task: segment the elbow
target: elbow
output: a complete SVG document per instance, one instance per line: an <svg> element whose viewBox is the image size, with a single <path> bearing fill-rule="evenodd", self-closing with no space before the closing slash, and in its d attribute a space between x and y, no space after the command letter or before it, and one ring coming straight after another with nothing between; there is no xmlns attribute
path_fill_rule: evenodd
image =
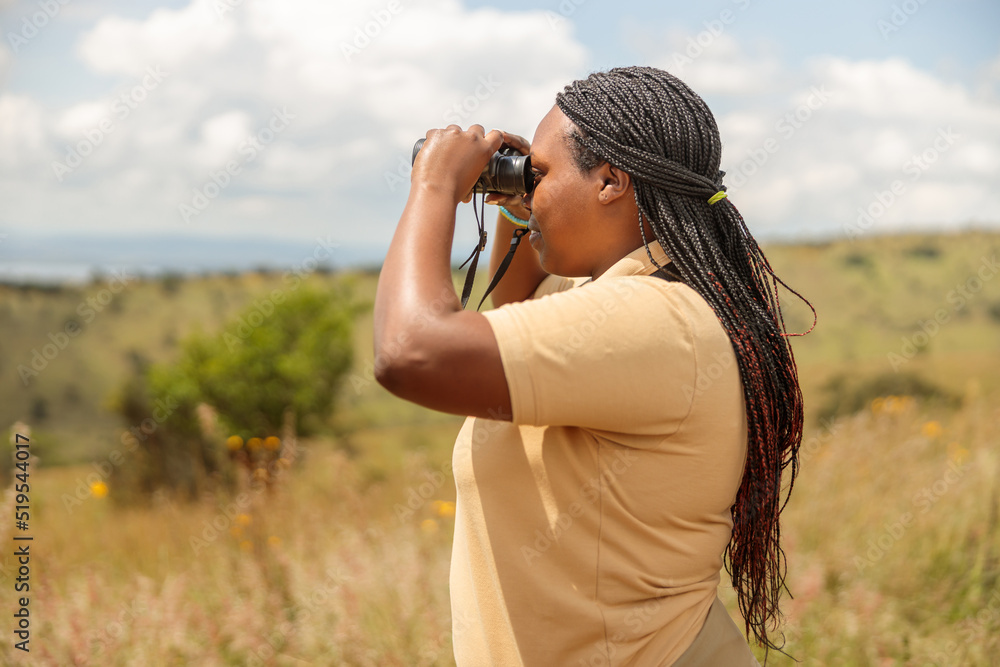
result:
<svg viewBox="0 0 1000 667"><path fill-rule="evenodd" d="M376 341L373 373L376 380L380 385L394 395L405 398L409 395L407 389L419 382L420 369L427 367L426 360L423 355L419 354L409 335L404 332L389 342L382 342Z"/></svg>
<svg viewBox="0 0 1000 667"><path fill-rule="evenodd" d="M380 355L376 353L374 365L374 376L379 385L395 395L399 395L405 373L399 364L391 362L384 362L380 363Z"/></svg>

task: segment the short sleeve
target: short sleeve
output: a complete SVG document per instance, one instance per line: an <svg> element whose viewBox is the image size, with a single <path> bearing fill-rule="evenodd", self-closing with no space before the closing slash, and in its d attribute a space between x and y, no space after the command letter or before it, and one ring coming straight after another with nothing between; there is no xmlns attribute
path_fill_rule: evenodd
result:
<svg viewBox="0 0 1000 667"><path fill-rule="evenodd" d="M697 366L692 325L687 313L697 295L686 286L644 276L615 277L527 301L509 304L485 313L497 340L512 402L513 421L517 424L574 426L623 433L668 435L678 429L690 410Z"/></svg>

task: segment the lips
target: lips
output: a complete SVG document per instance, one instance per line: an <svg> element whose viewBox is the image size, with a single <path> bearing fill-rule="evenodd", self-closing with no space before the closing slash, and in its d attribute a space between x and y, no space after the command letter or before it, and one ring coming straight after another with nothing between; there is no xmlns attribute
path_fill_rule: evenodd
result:
<svg viewBox="0 0 1000 667"><path fill-rule="evenodd" d="M529 243L533 245L541 238L541 233L536 220L533 215L529 219L527 226L528 232L529 230L528 239Z"/></svg>

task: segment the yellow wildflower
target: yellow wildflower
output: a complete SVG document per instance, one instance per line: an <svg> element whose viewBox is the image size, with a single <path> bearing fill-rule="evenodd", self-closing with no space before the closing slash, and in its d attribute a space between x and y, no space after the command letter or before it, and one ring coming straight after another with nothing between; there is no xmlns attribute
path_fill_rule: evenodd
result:
<svg viewBox="0 0 1000 667"><path fill-rule="evenodd" d="M279 547L281 543L281 539L278 537L273 535L268 537L267 543L270 547L275 548Z"/></svg>
<svg viewBox="0 0 1000 667"><path fill-rule="evenodd" d="M921 428L921 434L928 438L936 438L942 434L943 429L939 421L930 421L923 424Z"/></svg>
<svg viewBox="0 0 1000 667"><path fill-rule="evenodd" d="M231 451L235 451L241 449L243 446L243 439L238 435L233 435L228 438L226 442L227 448Z"/></svg>
<svg viewBox="0 0 1000 667"><path fill-rule="evenodd" d="M421 529L426 533L430 534L434 533L438 530L438 526L437 522L433 519L426 519L421 522Z"/></svg>
<svg viewBox="0 0 1000 667"><path fill-rule="evenodd" d="M247 441L246 445L249 450L254 451L260 448L263 444L261 439L257 437L252 437Z"/></svg>
<svg viewBox="0 0 1000 667"><path fill-rule="evenodd" d="M454 517L455 513L455 503L451 501L436 500L433 504L434 511L438 516L447 518Z"/></svg>
<svg viewBox="0 0 1000 667"><path fill-rule="evenodd" d="M109 491L108 486L102 481L97 481L90 484L90 492L92 496L99 499L107 496Z"/></svg>
<svg viewBox="0 0 1000 667"><path fill-rule="evenodd" d="M264 441L264 445L267 450L275 451L279 449L281 445L281 440L274 436L268 436Z"/></svg>
<svg viewBox="0 0 1000 667"><path fill-rule="evenodd" d="M236 516L235 522L239 526L248 526L252 521L252 517L248 514L242 513Z"/></svg>

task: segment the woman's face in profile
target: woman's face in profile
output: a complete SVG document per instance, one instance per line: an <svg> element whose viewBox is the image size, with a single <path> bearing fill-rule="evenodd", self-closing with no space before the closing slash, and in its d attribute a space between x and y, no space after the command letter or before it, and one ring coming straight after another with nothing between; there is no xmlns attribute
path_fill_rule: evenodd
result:
<svg viewBox="0 0 1000 667"><path fill-rule="evenodd" d="M542 267L549 273L564 276L590 276L593 261L604 244L600 231L597 198L600 188L599 180L581 172L576 163L570 145L569 133L575 126L557 106L553 106L537 127L531 146L531 163L535 178L534 192L524 198L525 205L531 212L528 241L538 253Z"/></svg>

